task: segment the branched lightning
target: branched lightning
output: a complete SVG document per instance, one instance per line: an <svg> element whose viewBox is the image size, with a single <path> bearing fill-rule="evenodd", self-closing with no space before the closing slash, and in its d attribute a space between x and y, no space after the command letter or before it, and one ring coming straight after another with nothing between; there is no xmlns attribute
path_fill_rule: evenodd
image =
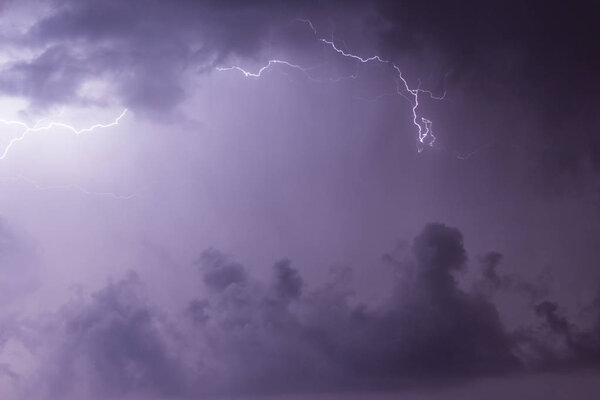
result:
<svg viewBox="0 0 600 400"><path fill-rule="evenodd" d="M268 70L272 66L278 64L282 64L294 69L298 69L304 73L307 73L306 69L298 65L282 60L274 59L268 61L267 65L262 67L255 73L249 72L238 66L226 67L216 67L217 71L225 71L236 70L242 73L245 77L260 78L264 71Z"/></svg>
<svg viewBox="0 0 600 400"><path fill-rule="evenodd" d="M112 122L106 123L97 123L88 127L78 129L73 126L60 122L51 121L44 124L44 118L31 126L24 122L16 120L12 120L0 119L0 124L11 126L18 126L24 128L20 135L15 137L10 140L0 155L0 161L6 159L14 145L24 140L31 133L49 130L55 128L67 130L76 135L80 135L86 133L99 129L109 128L118 125L128 112L128 109L124 109ZM37 190L74 190L86 195L107 197L122 200L128 200L137 197L138 193L123 195L111 192L99 191L92 191L75 184L61 185L44 185L28 177L19 174L16 176L8 176L0 177L1 181L22 181L32 186Z"/></svg>
<svg viewBox="0 0 600 400"><path fill-rule="evenodd" d="M101 128L109 128L118 125L121 119L125 116L129 109L124 109L118 117L114 121L107 124L95 124L89 127L81 129L78 129L68 124L52 121L44 125L40 126L41 120L32 126L31 126L21 121L0 119L0 123L7 125L16 125L24 128L23 132L18 136L10 140L4 150L0 155L0 160L6 159L12 147L17 143L25 139L30 133L48 130L54 128L62 128L72 132L73 134L78 135L92 131Z"/></svg>
<svg viewBox="0 0 600 400"><path fill-rule="evenodd" d="M309 80L316 82L323 82L323 79L318 79L311 75L310 70L315 68L313 67L308 68L283 60L275 59L271 59L262 67L256 72L248 71L239 66L221 67L216 67L216 71L228 71L235 70L241 72L246 78L258 78L262 77L262 74L273 66L280 64L302 72ZM337 82L348 79L357 79L357 72L348 76L344 76L335 78L328 79L328 81Z"/></svg>
<svg viewBox="0 0 600 400"><path fill-rule="evenodd" d="M396 64L377 55L369 57L365 57L345 51L336 45L335 41L318 37L318 33L315 27L311 21L306 19L296 19L308 26L318 40L342 56L364 64L371 63L379 63L389 65L393 68L397 75L396 94L403 96L411 103L412 119L418 133L418 138L417 147L419 152L423 150L424 146L428 146L433 147L436 140L432 127L432 121L419 114L419 101L420 95L424 94L432 99L441 100L445 98L445 92L440 96L436 96L433 92L420 88L420 82L417 88L410 87L401 70ZM287 61L277 59L273 59L254 73L246 70L240 66L220 67L216 67L217 71L225 71L236 70L242 73L245 77L252 78L260 78L262 74L276 64L282 64L301 71L311 78L307 71L307 69ZM356 74L349 77L353 79L357 77Z"/></svg>

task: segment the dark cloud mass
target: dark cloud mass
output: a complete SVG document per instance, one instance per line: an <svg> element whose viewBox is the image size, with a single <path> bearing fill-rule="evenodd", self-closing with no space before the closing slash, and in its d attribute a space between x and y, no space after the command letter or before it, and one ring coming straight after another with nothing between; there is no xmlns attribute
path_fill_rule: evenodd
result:
<svg viewBox="0 0 600 400"><path fill-rule="evenodd" d="M165 395L177 393L182 389L182 371L173 354L170 354L165 338L164 323L159 316L138 294L140 282L135 274L130 274L126 279L109 285L94 295L89 303L67 305L59 314L61 334L60 344L48 361L50 366L47 373L48 395L54 398L75 394L81 391L83 396L93 393L100 397L120 395L134 391L155 393Z"/></svg>
<svg viewBox="0 0 600 400"><path fill-rule="evenodd" d="M141 112L167 114L185 97L183 74L187 72L195 73L211 69L232 55L253 56L259 52L273 26L292 20L311 4L283 4L276 2L249 3L177 1L165 2L147 0L125 1L86 1L54 0L49 3L52 11L38 21L21 37L14 39L17 45L30 47L40 54L25 62L17 62L5 67L0 87L3 92L30 98L33 107L45 107L53 104L87 102L91 101L78 92L85 80L94 77L105 76L117 83L113 94L123 103Z"/></svg>
<svg viewBox="0 0 600 400"><path fill-rule="evenodd" d="M326 37L338 23L339 30L354 37L357 30L380 45L381 49L367 49L369 53L380 51L392 58L411 57L419 61L418 74L437 90L443 86L449 91L467 90L471 95L492 102L503 101L509 128L493 140L511 148L510 141L539 159L540 163L534 167L541 176L560 186L591 168L597 170L600 158L595 107L598 91L596 75L600 62L593 49L599 33L590 8L586 2L574 5L543 1L517 2L479 2L441 3L433 1L322 2L312 1L274 2L270 1L226 2L176 0L168 2L146 0L124 1L89 1L53 0L48 2L49 10L20 36L5 35L4 43L34 51L34 57L4 65L0 85L2 93L28 98L32 111L42 111L51 105L120 103L156 119L169 118L189 94L185 77L212 70L217 66L240 57L265 60L264 49L276 43L283 47L301 47L297 35L287 35L280 29L298 18L312 18ZM112 81L112 87L98 99L83 90L86 81L98 77ZM459 130L448 135L458 142L467 141ZM356 15L365 15L352 26L345 23ZM535 133L527 128L532 122L540 127ZM461 111L463 119L469 120L469 108Z"/></svg>
<svg viewBox="0 0 600 400"><path fill-rule="evenodd" d="M435 61L447 67L449 85L461 86L490 100L506 96L540 126L539 130L521 130L518 125L524 123L524 115L505 112L506 118L514 119L513 132L504 132L512 141L524 146L533 154L542 158L541 172L581 172L582 161L591 162L596 170L600 164L600 143L598 139L598 121L596 111L599 91L597 73L600 66L600 56L592 50L600 33L591 2L568 4L560 2L532 1L523 2L507 1L464 1L458 2L410 1L382 2L383 16L392 23L381 34L382 44L392 53L408 51L423 55L433 49L437 55Z"/></svg>
<svg viewBox="0 0 600 400"><path fill-rule="evenodd" d="M203 296L190 300L187 312L169 314L152 305L144 293L144 286L136 274L131 272L124 280L111 283L88 299L75 299L64 306L38 331L40 343L31 350L45 355L31 398L111 398L134 394L153 397L252 393L257 394L362 389L378 390L455 382L474 378L556 367L574 369L597 365L600 360L599 329L582 332L558 314L557 305L547 300L535 305L535 313L542 319L533 322L538 328L511 333L503 326L498 311L488 297L461 290L452 274L465 266L466 256L460 231L440 224L430 224L416 237L412 246L413 261L403 267L411 270L410 277L398 280L390 296L382 304L370 305L354 301L342 282L334 280L316 288L305 287L297 270L286 260L274 264L270 282L261 282L246 274L244 267L215 250L208 250L201 258L200 274L209 291Z"/></svg>

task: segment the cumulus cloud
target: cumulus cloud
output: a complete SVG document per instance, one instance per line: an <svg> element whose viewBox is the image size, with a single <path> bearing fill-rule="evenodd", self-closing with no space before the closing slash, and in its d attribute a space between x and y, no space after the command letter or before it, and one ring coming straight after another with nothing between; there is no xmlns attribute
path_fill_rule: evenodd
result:
<svg viewBox="0 0 600 400"><path fill-rule="evenodd" d="M88 300L69 303L62 308L53 321L42 321L47 339L55 340L52 349L43 349L41 373L32 385L45 398L60 398L71 396L117 397L131 392L156 394L165 396L179 393L184 386L181 366L169 346L168 327L158 311L151 307L141 296L141 284L136 274L132 273L123 280L109 284Z"/></svg>
<svg viewBox="0 0 600 400"><path fill-rule="evenodd" d="M214 249L207 250L200 259L198 268L204 286L181 313L170 314L163 311L147 297L141 279L133 272L120 281L110 283L88 299L75 299L50 318L16 331L18 336L38 337L38 344L30 347L42 361L37 373L32 376L18 376L19 383L25 382L27 396L46 398L116 398L127 395L143 395L152 398L222 394L253 394L396 388L432 381L459 381L538 368L596 366L600 358L599 329L582 333L558 313L558 305L545 300L534 307L539 320L516 332L509 332L503 327L497 310L490 298L479 291L467 292L459 287L453 273L465 268L467 257L460 231L441 224L430 224L413 240L411 261L402 267L412 270L398 281L387 300L377 304L355 302L342 277L310 289L288 259L274 263L270 280L266 282L255 279L243 265ZM485 274L493 283L499 279L489 270L500 256L489 256Z"/></svg>

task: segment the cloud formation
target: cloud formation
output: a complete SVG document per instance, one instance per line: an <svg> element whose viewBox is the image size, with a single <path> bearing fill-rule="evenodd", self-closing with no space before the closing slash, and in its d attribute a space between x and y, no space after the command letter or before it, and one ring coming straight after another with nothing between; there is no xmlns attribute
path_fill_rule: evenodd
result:
<svg viewBox="0 0 600 400"><path fill-rule="evenodd" d="M116 398L128 395L141 395L153 398L223 394L256 394L330 391L399 389L427 382L454 382L521 371L561 367L570 369L598 365L600 350L598 325L590 332L581 332L558 313L557 305L547 300L534 306L541 320L531 325L537 327L510 333L504 328L495 305L478 291L468 292L460 288L453 274L464 268L467 258L460 231L441 224L429 224L412 243L412 261L402 267L410 271L397 282L388 299L376 305L356 302L342 279L334 279L319 287L309 288L288 259L274 264L269 282L257 281L243 266L213 248L204 252L198 266L205 288L198 288L199 296L189 300L187 309L173 315L163 311L146 296L142 282L134 272L122 280L111 283L88 299L74 299L51 318L37 323L39 344L31 349L45 355L32 385L30 376L19 376L18 382L26 382L26 395L44 398Z"/></svg>
<svg viewBox="0 0 600 400"><path fill-rule="evenodd" d="M536 1L526 4L468 1L460 5L426 1L278 1L8 0L0 10L0 54L0 95L10 108L25 107L32 117L66 105L65 120L79 119L69 111L130 107L131 112L118 130L82 137L77 146L53 134L22 142L23 157L15 157L17 173L32 171L42 184L28 192L19 179L1 200L3 211L39 239L44 264L39 266L35 251L15 229L0 221L0 389L11 386L10 399L194 398L213 395L363 391L414 388L536 371L596 370L600 364L600 301L586 308L587 326L563 303L578 296L579 286L561 282L564 298L555 298L545 279L533 283L504 268L504 255L525 274L544 268L549 261L570 267L564 275L588 282L596 275L596 203L583 204L578 197L552 202L530 188L556 189L539 176L566 180L568 188L598 180L597 57L590 53L598 26L578 4L568 9ZM398 93L388 65L354 63L316 39L331 38L339 48L367 57L377 54L398 64L410 84L449 95L443 103L423 99L420 109L440 127L439 148L416 155L410 103ZM361 301L352 291L378 289L366 261L381 252L390 237L405 237L431 219L457 222L475 249L494 243L500 250L469 259L460 230L441 224L426 225L400 260L385 256L398 273L378 302ZM85 179L94 188L137 177L142 195L128 203L86 194L42 189L53 170ZM279 63L258 82L234 71L212 74L217 66L241 65L255 72L272 57L284 57L310 69L306 73ZM58 310L38 317L14 311L21 307L35 310L59 302L72 280L95 287L92 297L80 293ZM314 284L310 279L320 266L342 258L359 268L363 281L351 283L346 270ZM529 322L510 329L500 298L517 297ZM484 144L466 157L456 157L461 139ZM102 287L98 280L129 267L136 271ZM276 262L265 277L260 267L275 254L291 257ZM482 275L474 284L463 275L468 265ZM580 168L586 169L579 182L569 179ZM228 249L245 261L239 262L218 249ZM187 262L210 244L194 265ZM43 289L25 299L41 280ZM297 18L310 18L318 34L306 23Z"/></svg>
<svg viewBox="0 0 600 400"><path fill-rule="evenodd" d="M291 21L310 7L310 3L293 3L283 6L277 2L266 1L258 3L223 2L178 0L168 3L143 0L127 1L93 1L54 0L49 3L48 12L34 22L23 35L4 37L5 44L35 52L33 57L4 64L0 85L0 92L14 96L22 96L30 100L32 108L42 108L57 104L102 104L114 100L148 116L167 115L185 98L186 74L193 74L212 69L231 55L254 57L259 54L273 27ZM85 84L99 79L111 83L104 91Z"/></svg>
<svg viewBox="0 0 600 400"><path fill-rule="evenodd" d="M367 54L381 54L387 59L418 59L418 70L408 61L410 82L426 78L429 88L462 92L500 104L506 119L510 121L510 133L503 132L503 137L492 137L494 145L516 143L541 161L535 172L557 184L557 173L571 177L596 171L600 162L600 143L586 126L597 126L593 104L598 100L595 75L600 60L588 52L598 34L595 22L581 19L593 15L580 5L559 6L537 1L509 6L502 2L481 3L469 1L459 7L426 1L329 2L299 1L280 3L267 0L253 3L175 0L167 3L147 0L123 1L91 1L53 0L23 33L4 34L2 41L16 53L25 52L25 56L3 63L0 84L0 93L27 99L31 111L42 111L54 105L118 105L128 107L149 118L168 120L189 95L190 81L200 74L213 71L215 67L239 59L259 61L261 65L270 57L302 49L311 33L307 26L303 36L283 29L299 19L311 17L322 30L319 37L328 37L343 29L353 15L362 15L347 32L359 31L373 43L360 50L362 40L356 40L352 47ZM487 112L466 104L462 118L468 121L470 112ZM533 125L540 128L538 134L525 127ZM455 140L463 140L457 132Z"/></svg>

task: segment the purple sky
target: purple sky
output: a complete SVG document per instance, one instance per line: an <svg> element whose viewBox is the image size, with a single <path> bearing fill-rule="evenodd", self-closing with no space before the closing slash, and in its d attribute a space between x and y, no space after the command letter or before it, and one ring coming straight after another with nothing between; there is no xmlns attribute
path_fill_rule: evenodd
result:
<svg viewBox="0 0 600 400"><path fill-rule="evenodd" d="M600 32L591 9L551 5L546 2L323 1L0 0L0 398L9 400L130 399L463 399L467 398L596 399L600 393L600 291L597 254L600 241L599 57L593 50Z"/></svg>

